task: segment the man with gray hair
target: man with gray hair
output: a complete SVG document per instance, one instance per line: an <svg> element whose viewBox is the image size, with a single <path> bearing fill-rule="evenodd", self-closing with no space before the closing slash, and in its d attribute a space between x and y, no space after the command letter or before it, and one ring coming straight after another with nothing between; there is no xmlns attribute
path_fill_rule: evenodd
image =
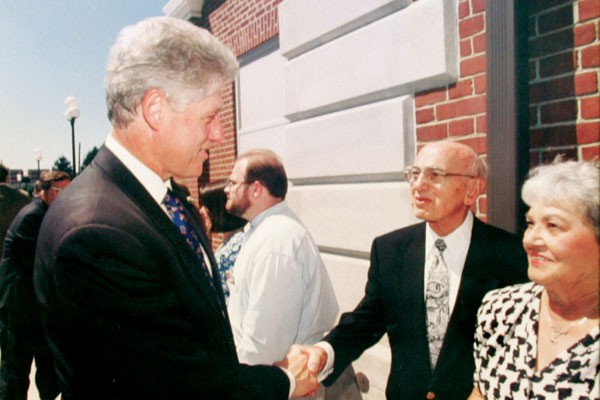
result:
<svg viewBox="0 0 600 400"><path fill-rule="evenodd" d="M291 395L301 395L317 387L315 379L301 369L307 358L282 368L275 366L248 366L239 364L211 245L196 210L186 199L181 189L171 178L199 177L210 149L224 138L219 113L222 106L222 88L233 80L239 70L234 55L207 31L185 21L167 17L158 17L145 20L122 30L110 53L105 81L108 114L113 130L89 167L78 176L48 213L41 230L36 263L35 285L51 347L62 386L63 400L84 399L284 399Z"/></svg>

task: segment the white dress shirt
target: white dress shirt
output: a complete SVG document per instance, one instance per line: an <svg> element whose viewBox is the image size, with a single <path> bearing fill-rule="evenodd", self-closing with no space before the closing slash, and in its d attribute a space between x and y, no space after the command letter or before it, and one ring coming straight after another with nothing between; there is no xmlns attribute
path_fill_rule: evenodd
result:
<svg viewBox="0 0 600 400"><path fill-rule="evenodd" d="M309 233L286 204L282 202L261 213L247 224L248 234L235 263L233 271L233 281L229 283L231 294L228 309L240 362L251 364L271 364L284 358L293 343L312 344L320 340L327 331L331 329L338 315L338 306L331 282L318 250Z"/></svg>

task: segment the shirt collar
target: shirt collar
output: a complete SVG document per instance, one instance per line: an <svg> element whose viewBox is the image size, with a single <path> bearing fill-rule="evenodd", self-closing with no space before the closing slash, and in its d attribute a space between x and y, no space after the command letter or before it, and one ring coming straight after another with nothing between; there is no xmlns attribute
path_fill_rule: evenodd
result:
<svg viewBox="0 0 600 400"><path fill-rule="evenodd" d="M256 228L263 221L269 216L282 211L287 207L285 201L282 201L263 211L256 216L252 220L248 222L244 228L244 231L247 233Z"/></svg>
<svg viewBox="0 0 600 400"><path fill-rule="evenodd" d="M436 240L442 238L446 244L449 251L452 252L463 247L469 247L471 236L474 217L472 213L468 212L462 224L448 235L441 237L434 232L431 228L429 224L426 224L426 248L428 251L432 249Z"/></svg>
<svg viewBox="0 0 600 400"><path fill-rule="evenodd" d="M170 186L170 180L165 181L153 171L140 161L133 155L121 144L115 139L112 133L110 133L105 142L105 146L120 160L149 193L154 200L159 204L161 203Z"/></svg>

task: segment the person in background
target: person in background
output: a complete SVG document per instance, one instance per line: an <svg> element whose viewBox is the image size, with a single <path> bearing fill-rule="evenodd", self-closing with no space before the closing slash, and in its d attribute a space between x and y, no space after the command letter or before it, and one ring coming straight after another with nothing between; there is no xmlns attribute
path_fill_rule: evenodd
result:
<svg viewBox="0 0 600 400"><path fill-rule="evenodd" d="M52 358L43 330L39 311L34 291L33 276L35 253L40 227L49 207L70 182L70 175L61 171L51 171L43 174L36 184L37 197L19 212L8 229L0 267L0 308L5 316L5 335L1 345L0 382L0 400L26 400L28 391L30 371L34 358L36 365L35 379L41 400L55 399L60 392Z"/></svg>
<svg viewBox="0 0 600 400"><path fill-rule="evenodd" d="M12 221L17 214L26 204L30 202L31 198L22 191L12 187L8 184L9 172L9 169L0 163L0 254L2 254L5 235Z"/></svg>
<svg viewBox="0 0 600 400"><path fill-rule="evenodd" d="M474 375L474 390L469 399L600 399L600 346L599 305L600 247L599 243L600 177L598 166L590 162L558 161L553 164L536 167L530 173L522 189L522 198L529 207L526 217L527 227L523 237L523 245L527 253L529 262L528 275L532 282L496 290L487 294L479 311L474 348L476 367Z"/></svg>
<svg viewBox="0 0 600 400"><path fill-rule="evenodd" d="M286 399L292 394L302 395L316 387L316 380L305 370L306 356L277 366L250 366L239 364L212 249L198 213L173 178L196 178L201 175L209 150L225 138L219 114L223 104L222 91L237 75L238 65L234 54L207 31L187 21L169 17L154 17L124 28L110 51L105 79L106 98L112 130L92 162L52 206L42 225L36 259L34 283L46 330L61 383L63 400L202 399Z"/></svg>
<svg viewBox="0 0 600 400"><path fill-rule="evenodd" d="M232 269L240 249L242 243L243 233L241 229L248 222L244 219L233 215L226 211L225 206L227 201L227 197L224 191L225 186L225 182L215 182L204 187L201 192L201 198L202 204L200 212L209 224L211 233L221 234L222 242L215 254L223 287L223 290L226 302L228 302L230 291L226 281L232 279Z"/></svg>
<svg viewBox="0 0 600 400"><path fill-rule="evenodd" d="M516 236L480 221L470 211L484 188L486 166L471 147L457 142L444 141L427 144L418 153L415 165L403 169L410 188L413 211L424 222L383 235L374 240L371 251L371 262L364 297L353 311L343 314L337 326L316 346L293 346L291 354L310 354L309 365L311 370L324 376L331 373L324 384L332 384L344 368L387 333L392 354L392 364L386 390L387 399L424 399L465 400L471 391L474 362L472 350L477 310L485 293L492 289L526 281L526 256Z"/></svg>
<svg viewBox="0 0 600 400"><path fill-rule="evenodd" d="M333 326L338 313L338 305L328 274L317 247L309 233L285 201L288 184L284 167L279 157L269 150L257 149L238 155L225 190L227 197L226 210L232 214L249 221L244 230L241 248L234 265L232 276L228 281L230 294L229 310L238 356L242 362L250 364L269 364L285 357L290 346L294 343L315 343Z"/></svg>

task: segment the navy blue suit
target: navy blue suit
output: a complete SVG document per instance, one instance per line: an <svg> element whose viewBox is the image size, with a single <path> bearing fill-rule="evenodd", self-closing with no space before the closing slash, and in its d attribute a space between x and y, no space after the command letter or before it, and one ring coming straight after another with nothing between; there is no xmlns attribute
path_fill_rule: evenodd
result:
<svg viewBox="0 0 600 400"><path fill-rule="evenodd" d="M90 166L83 171L52 205L41 228L34 278L36 293L41 304L44 322L63 388L63 399L287 399L290 381L280 368L270 366L249 367L238 363L230 326L221 291L218 272L209 241L192 206L180 195L210 260L216 293L198 265L198 259L166 214L124 165L107 148L102 148Z"/></svg>

